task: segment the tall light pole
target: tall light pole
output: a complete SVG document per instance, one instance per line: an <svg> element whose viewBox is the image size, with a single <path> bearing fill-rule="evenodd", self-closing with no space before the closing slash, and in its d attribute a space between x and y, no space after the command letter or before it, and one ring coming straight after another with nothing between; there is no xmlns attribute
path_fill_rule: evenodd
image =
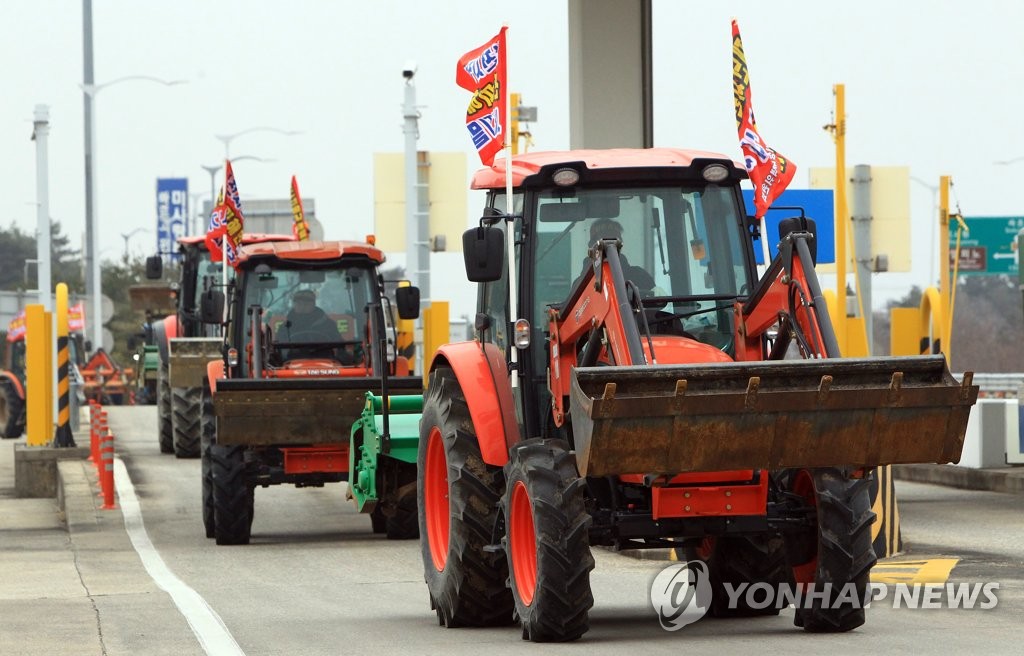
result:
<svg viewBox="0 0 1024 656"><path fill-rule="evenodd" d="M92 83L91 58L91 34L89 34L89 44L87 48L89 61L86 77L86 82L80 85L86 97L85 126L87 202L86 211L87 259L89 266L87 270L87 295L91 296L92 301L91 320L93 348L98 350L103 344L102 319L102 288L100 258L98 253L99 239L99 218L96 185L97 158L95 97L102 89L124 82L135 80L153 82L168 86L183 84L185 80L165 80L154 76L142 75L125 76L100 84Z"/></svg>
<svg viewBox="0 0 1024 656"><path fill-rule="evenodd" d="M222 163L217 165L201 165L201 167L209 173L211 180L210 195L211 193L211 202L215 203L217 198L215 186L215 179L216 175L224 166ZM269 163L277 161L271 158L262 158L257 156L247 155L243 155L231 159L232 162L249 160L264 163Z"/></svg>
<svg viewBox="0 0 1024 656"><path fill-rule="evenodd" d="M129 252L128 254L129 241L131 237L140 232L149 232L149 230L145 228L139 227L127 233L120 233L124 240L124 257L127 262Z"/></svg>
<svg viewBox="0 0 1024 656"><path fill-rule="evenodd" d="M280 128L268 126L256 126L235 133L229 134L214 135L216 138L224 143L224 155L225 159L230 159L230 144L234 139L243 135L258 132L271 132L287 136L292 136L302 134L301 131L284 130Z"/></svg>

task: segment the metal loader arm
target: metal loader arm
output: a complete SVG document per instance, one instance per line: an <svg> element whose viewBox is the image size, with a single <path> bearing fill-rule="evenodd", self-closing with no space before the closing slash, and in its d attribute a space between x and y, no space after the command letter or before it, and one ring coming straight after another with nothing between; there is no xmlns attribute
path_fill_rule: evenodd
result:
<svg viewBox="0 0 1024 656"><path fill-rule="evenodd" d="M781 359L792 340L796 338L805 358L841 357L840 351L828 310L817 278L807 242L811 235L805 232L791 232L783 238L776 256L746 303L736 303L736 360L741 361L753 361L765 359L763 352L763 334L773 326L780 323L778 338L767 359Z"/></svg>

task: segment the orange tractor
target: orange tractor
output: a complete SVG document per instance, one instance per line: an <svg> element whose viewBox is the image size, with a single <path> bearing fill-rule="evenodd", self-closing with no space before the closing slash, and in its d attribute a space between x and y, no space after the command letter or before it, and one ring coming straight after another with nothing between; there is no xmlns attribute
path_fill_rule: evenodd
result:
<svg viewBox="0 0 1024 656"><path fill-rule="evenodd" d="M421 549L432 608L447 627L490 625L519 621L525 640L562 641L577 639L589 629L591 548L634 549L671 548L705 564L713 593L710 612L722 616L780 612L726 596L727 585L763 583L811 592L797 608L795 622L807 631L842 632L862 625L869 572L875 561L869 484L878 464L958 461L977 386L952 379L942 356L842 359L815 271L814 221L787 218L780 227L778 254L758 278L753 249L758 224L745 215L740 185L747 173L725 156L695 151L648 149L523 154L512 160L513 203L507 203L504 161L476 173L472 187L489 191L485 217L463 236L467 276L480 284L475 341L444 345L433 355L420 425L418 497Z"/></svg>
<svg viewBox="0 0 1024 656"><path fill-rule="evenodd" d="M223 329L223 358L208 363L202 391L202 495L204 531L220 545L248 544L251 538L255 488L276 485L315 486L344 481L362 486L359 510L371 516L371 526L393 538L416 537L414 454L405 455L407 440L396 439L392 446L387 427L381 433L383 444L371 455L363 450L361 423L357 444L353 447L353 427L373 403L366 393L381 389L382 420L388 416L388 393L420 394L423 379L409 375L408 360L395 354L398 334L393 309L378 271L385 254L370 243L338 241L270 241L241 246L237 270L225 293L213 285L198 296L199 318L207 325L222 325L225 299L229 307ZM413 287L401 287L394 294L399 318L413 319L419 314L419 291ZM357 481L349 478L358 471L367 473Z"/></svg>

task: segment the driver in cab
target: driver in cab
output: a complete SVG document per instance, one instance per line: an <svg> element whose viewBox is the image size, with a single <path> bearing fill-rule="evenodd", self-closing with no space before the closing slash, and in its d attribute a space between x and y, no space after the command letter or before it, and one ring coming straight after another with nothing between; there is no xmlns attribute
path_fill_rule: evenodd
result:
<svg viewBox="0 0 1024 656"><path fill-rule="evenodd" d="M310 289L302 289L294 293L291 308L282 327L280 338L285 342L300 343L304 342L317 343L330 343L335 346L328 346L304 348L290 348L288 358L306 357L313 358L335 358L334 349L343 340L335 322L320 308L316 305L316 293Z"/></svg>

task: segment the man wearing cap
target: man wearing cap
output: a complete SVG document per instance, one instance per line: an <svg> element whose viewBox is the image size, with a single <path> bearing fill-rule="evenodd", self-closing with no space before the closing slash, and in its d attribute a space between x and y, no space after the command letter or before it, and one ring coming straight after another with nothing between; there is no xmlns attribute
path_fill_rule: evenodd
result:
<svg viewBox="0 0 1024 656"><path fill-rule="evenodd" d="M285 322L280 330L280 340L287 342L315 342L334 343L334 347L324 347L305 349L289 349L289 357L321 357L334 358L334 348L341 345L342 337L335 322L320 308L316 304L316 293L310 289L301 289L292 295L292 308L288 313Z"/></svg>

